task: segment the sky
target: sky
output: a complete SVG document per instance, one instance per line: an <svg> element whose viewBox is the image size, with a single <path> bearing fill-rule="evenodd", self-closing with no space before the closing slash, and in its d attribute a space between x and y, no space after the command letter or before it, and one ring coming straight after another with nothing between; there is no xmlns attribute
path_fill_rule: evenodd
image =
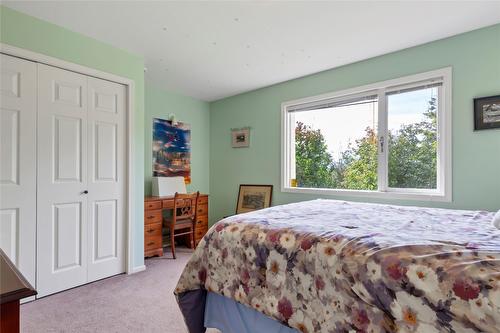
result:
<svg viewBox="0 0 500 333"><path fill-rule="evenodd" d="M336 160L340 157L340 153L346 149L350 142L355 144L355 140L362 138L365 134L365 128L370 127L377 126L377 118L378 102L364 104L299 112L294 113L296 123L301 122L312 127L314 129L319 129L323 135L328 146L328 150ZM393 95L388 95L388 129L394 132L404 124L409 124L419 122L424 119L423 113L428 109L428 101L433 97L437 97L437 88L429 88L420 90Z"/></svg>

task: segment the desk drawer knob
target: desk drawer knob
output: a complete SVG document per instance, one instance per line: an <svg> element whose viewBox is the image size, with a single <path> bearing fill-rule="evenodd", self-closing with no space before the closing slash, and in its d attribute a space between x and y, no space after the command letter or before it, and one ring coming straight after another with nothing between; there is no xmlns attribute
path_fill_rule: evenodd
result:
<svg viewBox="0 0 500 333"><path fill-rule="evenodd" d="M154 229L150 229L146 232L150 233L154 232Z"/></svg>
<svg viewBox="0 0 500 333"><path fill-rule="evenodd" d="M146 245L150 246L156 244L154 242L150 242Z"/></svg>

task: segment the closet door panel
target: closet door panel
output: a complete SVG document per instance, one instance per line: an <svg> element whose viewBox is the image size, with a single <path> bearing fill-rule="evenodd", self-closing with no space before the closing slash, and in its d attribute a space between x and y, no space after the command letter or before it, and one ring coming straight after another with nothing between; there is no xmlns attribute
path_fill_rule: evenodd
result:
<svg viewBox="0 0 500 333"><path fill-rule="evenodd" d="M126 170L125 149L125 139L126 113L125 106L126 92L124 86L116 83L88 77L88 126L89 130L88 179L89 192L88 197L90 222L88 233L90 238L88 264L88 276L90 281L125 272L124 247L124 237L125 229L124 225L125 175Z"/></svg>
<svg viewBox="0 0 500 333"><path fill-rule="evenodd" d="M86 162L88 134L87 85L87 77L76 73L44 65L38 63L38 188L37 241L37 287L40 297L86 283L87 279L88 224L87 183L88 166Z"/></svg>
<svg viewBox="0 0 500 333"><path fill-rule="evenodd" d="M0 183L6 185L19 185L18 176L19 170L19 164L18 151L20 138L19 135L19 125L20 111L1 107L0 116L0 130L2 134L2 138L0 142Z"/></svg>
<svg viewBox="0 0 500 333"><path fill-rule="evenodd" d="M82 139L82 119L73 117L67 117L59 115L55 115L53 119L53 133L51 133L54 139L53 156L54 160L53 163L54 183L81 183L82 181Z"/></svg>
<svg viewBox="0 0 500 333"><path fill-rule="evenodd" d="M118 139L118 125L119 124L95 121L94 126L93 137L95 146L94 147L94 180L97 182L112 182L116 183L117 179Z"/></svg>
<svg viewBox="0 0 500 333"><path fill-rule="evenodd" d="M82 218L81 203L65 203L54 205L53 219L52 223L53 237L53 248L54 246L53 261L54 265L53 270L56 271L66 270L70 268L81 266L82 252L81 235L82 225L83 223Z"/></svg>
<svg viewBox="0 0 500 333"><path fill-rule="evenodd" d="M2 54L0 54L0 247L7 255L31 284L35 286L35 254L36 220L36 79L36 64L32 62Z"/></svg>

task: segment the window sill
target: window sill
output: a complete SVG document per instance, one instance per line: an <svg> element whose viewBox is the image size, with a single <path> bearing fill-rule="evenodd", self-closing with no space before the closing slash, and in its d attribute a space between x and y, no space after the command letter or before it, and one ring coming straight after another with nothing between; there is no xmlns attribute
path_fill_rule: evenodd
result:
<svg viewBox="0 0 500 333"><path fill-rule="evenodd" d="M280 192L293 193L299 193L323 195L332 195L350 197L361 197L370 198L391 199L422 201L435 202L451 202L452 200L451 196L437 191L431 191L415 189L402 192L404 190L398 189L391 190L384 192L380 191L358 190L337 189L315 188L284 187L282 187Z"/></svg>

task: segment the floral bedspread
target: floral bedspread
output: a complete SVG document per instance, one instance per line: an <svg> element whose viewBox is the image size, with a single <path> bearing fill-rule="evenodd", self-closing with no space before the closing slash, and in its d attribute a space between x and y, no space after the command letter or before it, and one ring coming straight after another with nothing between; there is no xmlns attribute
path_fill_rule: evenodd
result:
<svg viewBox="0 0 500 333"><path fill-rule="evenodd" d="M182 273L175 292L178 296L190 290L205 289L233 299L303 332L500 332L500 231L491 225L493 213L384 205L328 200L316 200L280 206L226 218L213 226L199 245Z"/></svg>

